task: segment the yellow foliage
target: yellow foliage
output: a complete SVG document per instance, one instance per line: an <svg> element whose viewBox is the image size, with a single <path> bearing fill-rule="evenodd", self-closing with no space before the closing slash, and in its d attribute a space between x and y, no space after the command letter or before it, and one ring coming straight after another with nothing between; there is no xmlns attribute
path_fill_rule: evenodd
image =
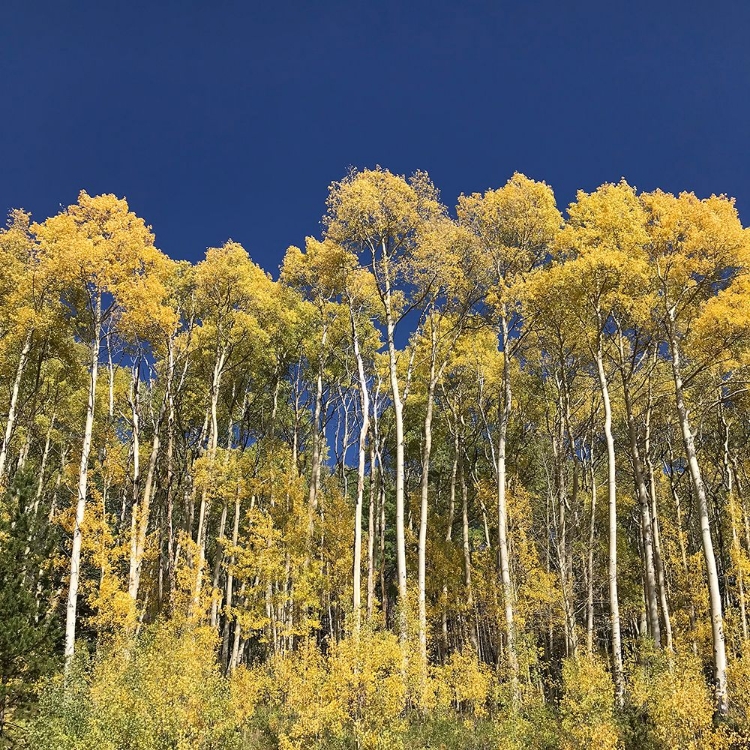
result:
<svg viewBox="0 0 750 750"><path fill-rule="evenodd" d="M730 700L730 710L731 714L745 734L750 734L750 654L745 653L738 658L729 661L728 670L728 680Z"/></svg>
<svg viewBox="0 0 750 750"><path fill-rule="evenodd" d="M212 592L209 586L203 587L200 596L196 597L196 583L198 568L201 564L205 566L205 561L201 562L199 545L182 530L179 537L180 558L176 560L176 583L173 610L177 616L191 622L200 622L209 608Z"/></svg>
<svg viewBox="0 0 750 750"><path fill-rule="evenodd" d="M562 217L556 206L553 191L543 182L534 181L519 173L515 173L501 189L489 190L483 195L476 193L469 196L460 195L457 210L459 223L470 230L479 240L481 259L478 266L491 276L485 282L489 288L489 303L496 304L507 300L507 289L543 259L562 223Z"/></svg>
<svg viewBox="0 0 750 750"><path fill-rule="evenodd" d="M688 750L708 747L711 738L713 709L711 696L699 663L694 657L680 656L670 659L665 654L647 654L631 672L629 683L629 700L640 714L647 718L647 739L656 747L666 750L679 747Z"/></svg>
<svg viewBox="0 0 750 750"><path fill-rule="evenodd" d="M137 747L143 750L168 746L186 750L209 746L206 740L220 736L229 723L223 708L223 686L214 658L216 635L210 628L189 626L176 620L157 626L131 647L109 653L96 663L91 689L96 728L101 737L102 747Z"/></svg>
<svg viewBox="0 0 750 750"><path fill-rule="evenodd" d="M270 662L267 682L268 698L283 714L272 727L279 737L280 746L289 749L305 748L328 737L342 737L353 734L361 748L379 748L381 736L398 728L404 708L406 691L402 671L402 651L395 634L363 629L359 639L350 638L333 645L325 658L311 642L292 655L274 657Z"/></svg>
<svg viewBox="0 0 750 750"><path fill-rule="evenodd" d="M268 671L260 667L249 667L241 666L232 673L229 679L230 701L230 710L233 714L234 722L237 726L246 725L252 718L257 706L270 691Z"/></svg>
<svg viewBox="0 0 750 750"><path fill-rule="evenodd" d="M438 215L443 212L436 199L434 188L424 179L407 181L404 177L395 175L384 168L353 172L343 180L331 185L328 200L328 213L325 219L328 237L341 245L375 249L382 242L400 244L415 234L426 215Z"/></svg>
<svg viewBox="0 0 750 750"><path fill-rule="evenodd" d="M677 304L680 309L689 305L698 293L703 298L712 294L711 284L719 279L725 269L747 266L750 261L750 239L740 223L734 201L723 196L714 196L701 200L692 193L682 193L677 196L657 190L641 197L649 218L647 222L648 240L647 249L663 288L667 305ZM686 290L692 290L693 294L686 294Z"/></svg>
<svg viewBox="0 0 750 750"><path fill-rule="evenodd" d="M165 281L171 272L172 262L153 246L154 236L142 220L130 211L127 202L112 195L90 196L82 190L77 202L58 215L30 228L39 240L40 258L80 316L87 306L91 308L95 305L89 291L93 290L95 297L106 293L112 295L117 307L121 332L127 337L152 335L155 326L170 330L176 323L175 313L161 302L166 298Z"/></svg>
<svg viewBox="0 0 750 750"><path fill-rule="evenodd" d="M564 735L564 747L573 750L580 748L597 748L597 750L614 750L622 745L614 716L614 686L611 678L604 665L593 659L581 658L579 659L566 659L563 665L563 695L560 705L561 722Z"/></svg>
<svg viewBox="0 0 750 750"><path fill-rule="evenodd" d="M479 717L487 716L487 706L493 683L492 673L488 665L480 661L474 651L467 646L461 651L452 653L443 666L435 666L432 671L432 678L436 684L434 688L438 697L438 704L446 707L451 706L459 713L466 713Z"/></svg>
<svg viewBox="0 0 750 750"><path fill-rule="evenodd" d="M299 248L293 246L288 249L284 259L281 271L281 280L303 292L311 301L333 299L342 293L346 287L348 276L356 269L357 257L329 239L322 241L307 236L304 254Z"/></svg>

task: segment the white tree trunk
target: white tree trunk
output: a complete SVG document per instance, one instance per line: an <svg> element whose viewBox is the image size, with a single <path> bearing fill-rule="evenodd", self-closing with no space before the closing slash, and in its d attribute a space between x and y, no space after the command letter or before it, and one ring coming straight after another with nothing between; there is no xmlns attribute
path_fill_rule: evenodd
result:
<svg viewBox="0 0 750 750"><path fill-rule="evenodd" d="M504 313L501 319L503 349L503 400L498 433L497 472L498 530L498 547L507 636L507 649L508 663L515 696L517 692L518 670L518 663L515 632L513 590L511 580L507 533L508 521L506 492L507 488L506 471L506 452L507 434L512 408L512 396L510 370L509 337L507 320Z"/></svg>
<svg viewBox="0 0 750 750"><path fill-rule="evenodd" d="M350 305L350 317L354 352L357 364L359 382L361 413L361 422L359 438L358 459L357 499L355 509L354 545L353 562L353 595L354 635L358 638L361 622L361 568L362 546L362 513L364 494L366 459L366 444L369 427L369 393L365 371L359 343L359 339L354 312ZM371 563L368 570L368 608L370 603ZM372 506L370 512L370 530L372 527ZM372 546L372 540L368 539L368 545L371 552Z"/></svg>
<svg viewBox="0 0 750 750"><path fill-rule="evenodd" d="M600 340L596 355L596 360L599 382L605 414L604 427L608 461L608 478L607 482L608 492L609 524L609 551L608 572L613 666L616 700L621 707L624 701L624 674L622 654L617 571L617 498L615 452L614 439L612 431L612 413L607 380L604 368L602 350Z"/></svg>
<svg viewBox="0 0 750 750"><path fill-rule="evenodd" d="M386 331L389 362L389 375L394 414L396 446L395 478L397 575L400 613L399 617L400 623L399 631L402 642L406 640L407 634L406 608L407 604L407 580L405 538L405 474L403 405L397 367L397 356L395 342L395 325L391 305L391 291L389 273L387 269L384 274L384 291L383 298L386 317Z"/></svg>
<svg viewBox="0 0 750 750"><path fill-rule="evenodd" d="M2 442L0 446L0 487L2 487L5 477L8 451L15 424L18 398L23 375L27 362L32 342L34 329L30 329L25 337L23 346L21 351L14 381L12 388L7 420Z"/></svg>
<svg viewBox="0 0 750 750"><path fill-rule="evenodd" d="M90 379L78 482L76 513L72 544L69 589L66 613L65 648L64 652L66 673L68 671L75 651L75 645L77 602L80 577L80 565L82 541L82 531L87 495L88 464L91 446L96 397L96 390L102 321L102 305L101 294L97 294L94 315L94 329L90 352Z"/></svg>
<svg viewBox="0 0 750 750"><path fill-rule="evenodd" d="M323 376L324 358L323 351L327 342L328 327L324 320L321 338L321 352L319 357L316 381L316 389L313 424L312 429L311 472L308 500L308 507L309 543L311 544L313 535L314 517L318 502L317 498L320 486L321 466L321 448L322 436L321 423L323 392Z"/></svg>
<svg viewBox="0 0 750 750"><path fill-rule="evenodd" d="M375 562L374 557L375 545L376 527L377 523L375 501L376 496L375 487L375 450L373 441L371 438L369 456L370 471L369 482L368 523L368 545L367 598L367 619L369 623L372 618L374 602L375 582Z"/></svg>
<svg viewBox="0 0 750 750"><path fill-rule="evenodd" d="M150 504L153 492L154 481L161 442L161 427L172 397L172 389L175 366L173 348L170 343L168 350L168 365L164 396L154 430L154 434L146 479L140 504L139 520L136 538L135 556L131 563L130 585L129 590L133 600L137 599L140 580L150 513Z"/></svg>
<svg viewBox="0 0 750 750"><path fill-rule="evenodd" d="M591 506L587 561L587 619L586 650L589 657L593 656L594 618L594 544L595 540L597 488L594 465L593 444L592 440L590 463L591 501Z"/></svg>
<svg viewBox="0 0 750 750"><path fill-rule="evenodd" d="M644 469L637 440L635 421L632 409L629 386L623 372L623 392L630 448L633 465L634 479L641 512L641 532L644 550L645 596L646 608L652 637L657 648L661 648L661 632L657 594L657 587L652 524L649 492L645 482Z"/></svg>
<svg viewBox="0 0 750 750"><path fill-rule="evenodd" d="M226 349L222 349L218 354L212 376L210 399L210 427L208 443L208 465L209 478L213 473L213 469L218 443L218 401L221 379L227 355ZM194 607L198 607L202 586L203 576L206 557L206 542L209 504L207 487L205 485L201 494L197 538L199 553L196 575L196 583L193 603Z"/></svg>
<svg viewBox="0 0 750 750"><path fill-rule="evenodd" d="M140 380L138 362L133 366L133 377L129 399L131 408L132 422L132 442L133 458L131 532L131 543L128 592L135 603L137 596L136 569L138 567L137 560L138 535L140 508L140 395Z"/></svg>
<svg viewBox="0 0 750 750"><path fill-rule="evenodd" d="M700 520L702 544L707 573L713 642L715 706L718 714L724 717L728 712L727 665L720 587L710 527L707 496L696 454L694 439L689 420L689 412L684 399L679 343L675 331L673 311L670 316L670 348L677 409L690 476L697 499Z"/></svg>

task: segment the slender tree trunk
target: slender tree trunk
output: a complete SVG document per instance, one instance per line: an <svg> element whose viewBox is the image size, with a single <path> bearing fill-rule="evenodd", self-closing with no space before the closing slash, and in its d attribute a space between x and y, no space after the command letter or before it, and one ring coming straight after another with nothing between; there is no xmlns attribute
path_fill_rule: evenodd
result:
<svg viewBox="0 0 750 750"><path fill-rule="evenodd" d="M384 619L387 624L389 609L389 598L386 583L385 552L386 524L386 511L385 474L383 468L381 451L378 447L377 451L378 465L378 480L379 534L378 549L380 588L381 586L381 606Z"/></svg>
<svg viewBox="0 0 750 750"><path fill-rule="evenodd" d="M49 455L51 443L51 437L57 416L57 411L54 411L50 419L50 422L46 433L45 444L42 457L33 508L34 515L36 516L44 487L45 473Z"/></svg>
<svg viewBox="0 0 750 750"><path fill-rule="evenodd" d="M362 542L362 511L364 496L364 492L366 461L366 445L369 428L369 422L370 398L363 360L360 349L359 338L354 311L350 303L350 317L353 345L357 366L360 395L361 417L358 452L358 463L357 496L355 510L354 546L353 561L353 598L354 632L355 638L359 637L361 621L361 564ZM368 614L370 609L371 564L368 564ZM370 513L370 529L372 526L372 492L371 490ZM371 558L372 541L370 537L368 541L368 549Z"/></svg>
<svg viewBox="0 0 750 750"><path fill-rule="evenodd" d="M132 500L129 578L128 591L134 602L137 598L137 589L136 578L137 558L139 518L140 509L139 505L140 491L140 374L140 358L137 357L132 369L132 378L129 399L131 409L132 445L133 462L132 467Z"/></svg>
<svg viewBox="0 0 750 750"><path fill-rule="evenodd" d="M570 385L568 380L562 370L560 381L560 412L561 416L560 435L560 445L563 449L563 462L570 456L572 468L569 496L566 483L562 480L559 486L567 488L561 495L564 505L561 511L563 517L567 518L567 509L573 509L574 519L577 514L580 484L579 460L576 449L576 442L572 427ZM570 651L575 657L578 653L578 631L575 612L575 595L573 566L574 558L573 545L567 543L567 520L563 525L565 542L563 546L565 553L565 566L568 595L567 599L569 610L569 627L571 636ZM566 436L568 443L568 449L564 450Z"/></svg>
<svg viewBox="0 0 750 750"><path fill-rule="evenodd" d="M154 428L154 434L148 468L138 515L138 524L134 557L131 561L130 580L129 592L133 599L137 600L150 515L150 509L159 452L161 444L161 429L165 414L170 407L175 365L171 341L168 350L168 363L165 387L165 393ZM172 544L171 513L170 509L168 540L168 546Z"/></svg>
<svg viewBox="0 0 750 750"><path fill-rule="evenodd" d="M750 527L745 509L745 506L740 479L737 473L737 461L736 455L731 457L731 470L734 481L733 490L736 486L736 495L737 503L744 526L745 532L746 550L743 554L747 555L748 544L750 533ZM737 544L738 550L742 553L742 545L738 537ZM746 627L747 613L743 618L743 633ZM743 577L743 590L744 588L744 575ZM746 612L746 603L745 605L745 614Z"/></svg>
<svg viewBox="0 0 750 750"><path fill-rule="evenodd" d="M300 471L299 451L300 441L301 387L300 381L302 364L300 360L297 364L297 372L295 380L295 385L293 406L294 416L294 424L292 438L292 463L299 475Z"/></svg>
<svg viewBox="0 0 750 750"><path fill-rule="evenodd" d="M566 655L574 657L578 656L578 635L576 622L574 597L575 593L572 560L567 531L567 494L564 464L565 460L564 442L565 432L565 413L564 382L565 374L562 369L557 383L557 411L552 440L555 477L554 481L556 496L554 520L556 527L556 551L558 560L563 607L565 618Z"/></svg>
<svg viewBox="0 0 750 750"><path fill-rule="evenodd" d="M665 646L669 651L673 651L673 637L669 604L668 599L666 573L661 547L660 532L657 511L656 491L653 470L653 466L649 464L650 484L651 516L653 525L654 557L656 566L660 605L664 622Z"/></svg>
<svg viewBox="0 0 750 750"><path fill-rule="evenodd" d="M112 422L114 415L114 388L115 370L112 356L111 339L111 330L108 330L105 336L107 359L108 381L108 414L110 422Z"/></svg>
<svg viewBox="0 0 750 750"><path fill-rule="evenodd" d="M612 431L612 413L607 380L604 368L600 334L600 339L596 354L596 360L599 382L605 414L604 427L607 448L608 472L609 540L609 556L608 571L611 627L612 633L612 653L616 700L617 704L622 707L624 700L624 672L622 654L617 572L617 503L616 470L614 438Z"/></svg>
<svg viewBox="0 0 750 750"><path fill-rule="evenodd" d="M229 653L229 636L232 617L234 574L235 552L237 548L239 532L241 501L241 494L238 487L235 497L235 507L232 537L232 548L228 566L227 567L227 575L225 601L225 619L222 637L222 663L229 669L230 654Z"/></svg>
<svg viewBox="0 0 750 750"><path fill-rule="evenodd" d="M348 497L348 477L346 469L346 454L349 446L350 422L350 410L351 398L347 399L340 382L338 386L340 395L341 409L343 413L343 431L342 431L340 460L338 462L338 467L340 476L340 480L343 488L344 495ZM341 421L340 417L337 421L337 442L338 440L338 431Z"/></svg>
<svg viewBox="0 0 750 750"><path fill-rule="evenodd" d="M45 444L39 469L39 478L35 497L31 505L25 508L25 513L31 516L26 546L23 555L23 562L24 573L21 580L26 581L26 565L25 561L31 550L31 545L35 530L39 522L38 510L43 487L46 467L50 448L52 431L56 417L56 412L53 412L48 428L46 432ZM38 613L41 584L39 582L36 588L37 593L36 598L37 610L34 620L38 622ZM41 576L41 570L35 579L38 583Z"/></svg>
<svg viewBox="0 0 750 750"><path fill-rule="evenodd" d="M592 440L591 454L590 459L591 503L587 562L587 629L586 648L589 659L593 654L594 622L594 550L597 491Z"/></svg>
<svg viewBox="0 0 750 750"><path fill-rule="evenodd" d="M399 630L401 641L405 642L407 635L407 621L406 617L407 597L407 581L405 535L405 480L404 427L403 406L397 366L397 356L395 342L395 326L391 306L391 293L389 273L387 267L383 276L385 289L383 297L386 316L386 332L389 361L389 374L395 426L396 457L395 466L396 535L397 576L399 601ZM387 265L387 256L384 249L384 259Z"/></svg>
<svg viewBox="0 0 750 750"><path fill-rule="evenodd" d="M170 392L168 398L167 438L166 461L166 493L167 555L169 598L169 604L170 612L174 612L176 589L176 564L174 522L174 453L175 431L175 415L174 394Z"/></svg>
<svg viewBox="0 0 750 750"><path fill-rule="evenodd" d="M459 433L458 422L456 419L453 437L454 437L453 456L450 484L449 497L449 507L448 520L446 526L445 542L450 543L452 538L453 525L455 512L455 504L459 459ZM442 593L442 656L444 661L444 659L449 647L448 632L448 581L444 578Z"/></svg>
<svg viewBox="0 0 750 750"><path fill-rule="evenodd" d="M217 539L217 550L214 565L212 581L213 588L210 621L211 627L216 627L218 623L221 591L219 585L225 551L224 545L225 541L225 532L228 509L226 497L223 502ZM227 430L227 439L224 466L225 473L229 465L233 442L234 427L233 414L235 399L235 391L233 386L232 404L229 411ZM246 391L242 401L241 414L244 414L247 398ZM239 495L239 486L236 491Z"/></svg>
<svg viewBox="0 0 750 750"><path fill-rule="evenodd" d="M629 387L624 372L622 372L623 395L628 427L628 434L636 491L640 507L641 529L644 551L644 574L646 610L652 637L657 648L661 648L661 633L657 595L656 570L654 560L653 532L649 494L645 483L644 470L639 449Z"/></svg>
<svg viewBox="0 0 750 750"><path fill-rule="evenodd" d="M66 613L65 647L64 652L66 673L69 671L75 649L77 602L80 577L80 567L82 540L82 531L87 495L88 463L91 447L96 397L96 390L102 321L102 303L101 294L97 292L95 304L93 337L90 347L90 374L88 398L79 472L75 523L72 543L69 588Z"/></svg>
<svg viewBox="0 0 750 750"><path fill-rule="evenodd" d="M743 554L737 530L736 513L736 506L734 494L733 469L731 464L729 447L730 437L730 430L721 405L721 393L719 399L719 412L720 420L724 429L723 456L725 483L727 494L727 503L730 513L730 520L732 536L732 564L736 572L743 644L743 651L748 638L748 626L742 558Z"/></svg>
<svg viewBox="0 0 750 750"><path fill-rule="evenodd" d="M448 520L446 526L446 542L451 542L455 514L456 500L456 490L461 447L460 444L460 433L457 420L455 428L453 451L453 458L451 470L449 497Z"/></svg>
<svg viewBox="0 0 750 750"><path fill-rule="evenodd" d="M232 673L239 666L240 660L241 646L240 648L242 631L241 623L238 620L235 624L232 652L229 665L229 672ZM241 601L244 597L246 584L244 580L240 589L239 597Z"/></svg>
<svg viewBox="0 0 750 750"><path fill-rule="evenodd" d="M318 370L316 380L316 386L314 412L312 431L311 472L308 501L308 544L312 544L315 511L318 506L318 495L320 486L322 429L321 425L323 394L323 376L324 358L323 351L327 342L328 327L324 320L321 341L321 353L318 359Z"/></svg>
<svg viewBox="0 0 750 750"><path fill-rule="evenodd" d="M211 606L210 624L213 629L217 626L220 606L220 596L219 583L224 553L224 535L228 511L228 507L226 501L224 501L221 514L218 534L217 539L218 547L214 563L213 578L212 577L213 590Z"/></svg>
<svg viewBox="0 0 750 750"><path fill-rule="evenodd" d="M145 546L150 516L150 507L154 478L160 445L159 424L158 422L153 439L147 474L142 497L140 501L137 515L138 521L136 535L135 553L131 563L129 592L135 602L137 599L140 583Z"/></svg>
<svg viewBox="0 0 750 750"><path fill-rule="evenodd" d="M213 478L213 469L218 443L218 402L221 379L227 354L226 349L222 349L217 355L212 377L210 397L210 425L207 456L209 465L208 470L209 477ZM206 543L209 503L207 486L205 482L201 495L201 500L199 512L197 539L199 554L196 576L196 581L194 597L194 606L198 605L202 588L203 573L206 557Z"/></svg>
<svg viewBox="0 0 750 750"><path fill-rule="evenodd" d="M518 662L515 633L513 591L511 582L507 532L508 526L507 501L506 496L507 485L506 476L506 451L507 435L512 409L512 399L508 324L504 307L501 323L503 350L503 395L498 432L497 473L498 529L498 552L504 603L508 664L513 685L514 700L518 700Z"/></svg>
<svg viewBox="0 0 750 750"><path fill-rule="evenodd" d="M17 407L20 388L23 376L28 360L33 338L34 329L33 328L28 331L22 347L11 393L11 398L8 410L8 415L2 442L0 446L0 487L2 487L5 479L7 458L8 451L14 428L17 414Z"/></svg>
<svg viewBox="0 0 750 750"><path fill-rule="evenodd" d="M377 522L376 512L377 510L375 500L376 500L375 467L375 450L372 437L370 441L369 458L370 471L369 482L368 519L368 545L367 598L367 621L370 622L373 614L375 585L375 561L374 557L375 547L376 526Z"/></svg>
<svg viewBox="0 0 750 750"><path fill-rule="evenodd" d="M690 583L690 569L687 557L685 534L683 527L681 500L679 495L674 477L674 457L671 445L669 451L669 472L670 488L675 507L677 535L680 554L681 565L685 582ZM690 621L691 643L694 655L698 655L698 647L696 637L696 618L695 605L692 592L687 593L690 606L690 612L689 617Z"/></svg>
<svg viewBox="0 0 750 750"><path fill-rule="evenodd" d="M462 460L459 467L459 481L461 489L462 509L462 544L464 563L464 585L466 592L466 605L467 611L472 612L474 605L472 579L471 549L469 531L468 494L468 484L466 479L464 461ZM476 650L477 643L473 628L469 628L471 642Z"/></svg>
<svg viewBox="0 0 750 750"><path fill-rule="evenodd" d="M727 666L721 595L719 581L711 534L707 496L696 452L693 433L690 426L689 411L684 399L680 352L674 321L674 311L670 309L670 321L669 340L677 409L690 476L698 502L703 552L707 571L712 631L714 671L715 704L717 713L722 717L728 714Z"/></svg>
<svg viewBox="0 0 750 750"><path fill-rule="evenodd" d="M428 512L429 475L432 440L432 424L436 383L439 375L436 371L437 341L437 334L434 320L430 316L431 348L430 368L426 409L423 428L423 442L420 491L420 521L418 547L418 605L420 658L424 669L426 669L427 659L426 585L426 555Z"/></svg>
<svg viewBox="0 0 750 750"><path fill-rule="evenodd" d="M653 529L654 559L657 575L657 580L661 609L664 622L665 644L668 651L673 651L673 639L669 604L668 602L666 573L662 554L658 516L656 486L653 462L651 458L651 420L653 401L651 375L649 375L648 390L648 401L645 419L644 451L649 480L649 494L651 506L651 518ZM658 350L654 349L654 359L658 354Z"/></svg>

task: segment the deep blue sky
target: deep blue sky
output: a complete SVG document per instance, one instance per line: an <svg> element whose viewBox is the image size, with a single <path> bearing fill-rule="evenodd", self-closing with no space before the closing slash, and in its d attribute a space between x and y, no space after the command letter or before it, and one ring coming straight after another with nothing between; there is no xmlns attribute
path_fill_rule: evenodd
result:
<svg viewBox="0 0 750 750"><path fill-rule="evenodd" d="M383 165L400 174L426 168L452 207L458 194L501 186L515 169L550 183L563 207L582 189L624 177L641 189L693 190L702 196L719 191L736 196L743 220L750 221L750 2L532 2L226 2L42 2L9 0L0 11L0 212L22 205L40 219L75 201L79 189L127 196L132 208L154 227L158 246L173 257L198 259L206 249L231 237L243 243L255 260L275 274L286 247L319 232L328 183L343 176L348 166Z"/></svg>

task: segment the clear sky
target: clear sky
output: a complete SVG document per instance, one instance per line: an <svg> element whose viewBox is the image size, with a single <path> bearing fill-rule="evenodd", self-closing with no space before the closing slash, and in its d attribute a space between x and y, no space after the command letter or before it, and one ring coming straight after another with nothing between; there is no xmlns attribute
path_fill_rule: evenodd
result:
<svg viewBox="0 0 750 750"><path fill-rule="evenodd" d="M569 204L578 188L588 190L623 177L640 189L692 190L702 196L719 191L736 197L743 221L750 222L750 3L743 1L497 2L254 2L250 1L54 2L6 0L0 10L0 211L23 206L40 219L75 201L79 189L127 196L132 208L154 227L159 247L173 257L195 259L230 237L243 243L254 259L275 275L286 247L319 232L328 183L343 176L349 166L385 166L398 173L427 169L451 207L458 194L501 186L515 170L552 184L561 207Z"/></svg>

